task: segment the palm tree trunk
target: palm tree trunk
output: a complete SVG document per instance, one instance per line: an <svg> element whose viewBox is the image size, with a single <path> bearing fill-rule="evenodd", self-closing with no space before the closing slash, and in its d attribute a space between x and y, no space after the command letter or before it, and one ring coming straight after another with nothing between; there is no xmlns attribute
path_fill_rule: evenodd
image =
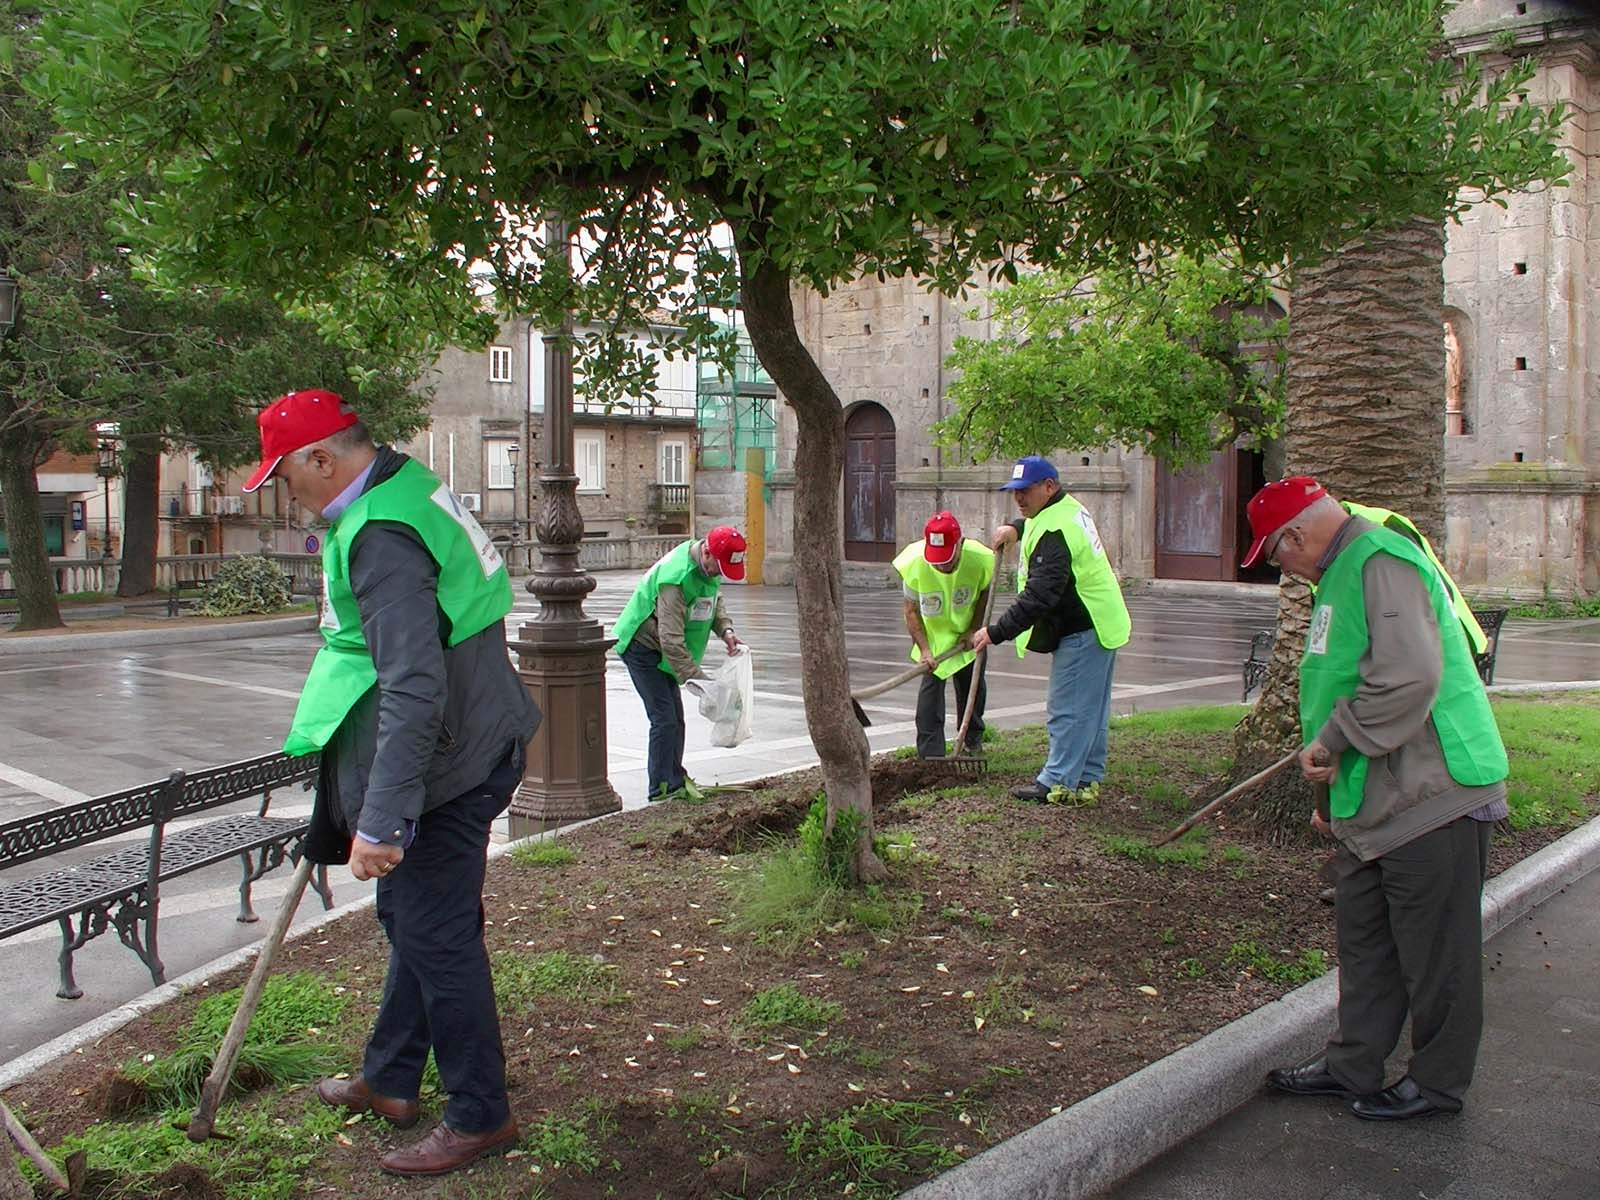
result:
<svg viewBox="0 0 1600 1200"><path fill-rule="evenodd" d="M764 257L752 271L744 267L754 257L741 253L741 297L748 330L760 361L797 413L796 482L794 526L795 584L802 639L802 687L808 730L818 754L828 800L828 829L845 807L856 810L862 817L853 864L856 881L868 882L884 878L888 872L872 850L873 836L869 746L849 701L849 674L844 640L840 554L840 499L845 443L843 410L839 399L796 333L788 275Z"/></svg>
<svg viewBox="0 0 1600 1200"><path fill-rule="evenodd" d="M1443 227L1436 222L1416 220L1350 244L1318 265L1296 271L1290 308L1285 473L1315 475L1335 496L1405 512L1443 553L1445 378L1442 296ZM1260 700L1236 731L1234 772L1242 778L1301 742L1298 715L1298 668L1310 606L1310 590L1287 579L1280 595L1278 636ZM1296 836L1305 828L1311 793L1298 777L1287 772L1257 795L1256 819L1280 837Z"/></svg>

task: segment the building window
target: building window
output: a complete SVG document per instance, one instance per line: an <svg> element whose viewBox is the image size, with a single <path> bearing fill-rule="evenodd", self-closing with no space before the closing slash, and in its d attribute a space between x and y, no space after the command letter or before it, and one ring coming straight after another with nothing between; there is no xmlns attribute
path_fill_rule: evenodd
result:
<svg viewBox="0 0 1600 1200"><path fill-rule="evenodd" d="M514 488L515 480L508 450L515 442L509 439L485 440L485 458L486 462L485 487L489 490L509 490Z"/></svg>
<svg viewBox="0 0 1600 1200"><path fill-rule="evenodd" d="M490 382L505 383L511 382L511 348L501 346L492 346L489 351Z"/></svg>
<svg viewBox="0 0 1600 1200"><path fill-rule="evenodd" d="M599 433L577 433L574 437L574 465L578 480L577 491L587 493L596 493L605 491L605 444L604 435Z"/></svg>
<svg viewBox="0 0 1600 1200"><path fill-rule="evenodd" d="M663 441L660 446L660 464L659 483L666 485L682 485L686 483L687 442L682 441Z"/></svg>

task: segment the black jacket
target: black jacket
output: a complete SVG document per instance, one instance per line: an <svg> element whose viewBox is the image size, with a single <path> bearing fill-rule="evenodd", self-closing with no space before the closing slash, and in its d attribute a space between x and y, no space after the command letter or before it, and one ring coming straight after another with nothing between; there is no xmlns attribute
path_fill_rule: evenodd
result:
<svg viewBox="0 0 1600 1200"><path fill-rule="evenodd" d="M989 636L996 643L1011 641L1031 627L1028 650L1041 653L1053 652L1063 637L1093 628L1093 622L1076 589L1071 554L1064 538L1059 532L1051 531L1041 536L1029 561L1026 587L1008 609L988 627ZM1018 518L1011 523L1020 537L1025 523ZM1045 507L1058 503L1065 493L1059 493Z"/></svg>
<svg viewBox="0 0 1600 1200"><path fill-rule="evenodd" d="M378 672L378 682L353 706L323 752L310 852L314 862L342 862L348 859L349 837L358 830L387 843L403 844L407 824L479 785L512 753L520 766L522 749L534 734L542 717L510 662L503 623L497 622L455 646L446 645L450 627L437 602L438 567L417 534L404 524L370 521L357 535L350 553L350 581L361 616L363 635ZM408 457L381 446L365 491L391 477Z"/></svg>

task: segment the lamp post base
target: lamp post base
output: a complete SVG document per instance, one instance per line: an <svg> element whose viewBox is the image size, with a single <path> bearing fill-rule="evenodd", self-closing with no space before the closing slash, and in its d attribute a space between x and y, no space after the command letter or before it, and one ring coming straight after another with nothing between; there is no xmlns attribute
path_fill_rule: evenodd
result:
<svg viewBox="0 0 1600 1200"><path fill-rule="evenodd" d="M529 749L525 776L510 804L510 830L512 837L525 837L560 825L620 811L623 803L608 780L605 675L605 653L613 644L598 621L544 622L524 622L510 646L517 655L518 673L544 717Z"/></svg>

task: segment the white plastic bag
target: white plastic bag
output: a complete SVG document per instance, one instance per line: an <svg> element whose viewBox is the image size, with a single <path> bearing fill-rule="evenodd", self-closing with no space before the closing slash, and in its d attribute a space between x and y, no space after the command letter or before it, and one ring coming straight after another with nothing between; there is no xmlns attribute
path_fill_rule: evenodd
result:
<svg viewBox="0 0 1600 1200"><path fill-rule="evenodd" d="M745 647L731 656L705 680L695 682L699 695L699 714L712 723L710 738L712 745L720 747L734 747L752 736L753 668L751 652Z"/></svg>

